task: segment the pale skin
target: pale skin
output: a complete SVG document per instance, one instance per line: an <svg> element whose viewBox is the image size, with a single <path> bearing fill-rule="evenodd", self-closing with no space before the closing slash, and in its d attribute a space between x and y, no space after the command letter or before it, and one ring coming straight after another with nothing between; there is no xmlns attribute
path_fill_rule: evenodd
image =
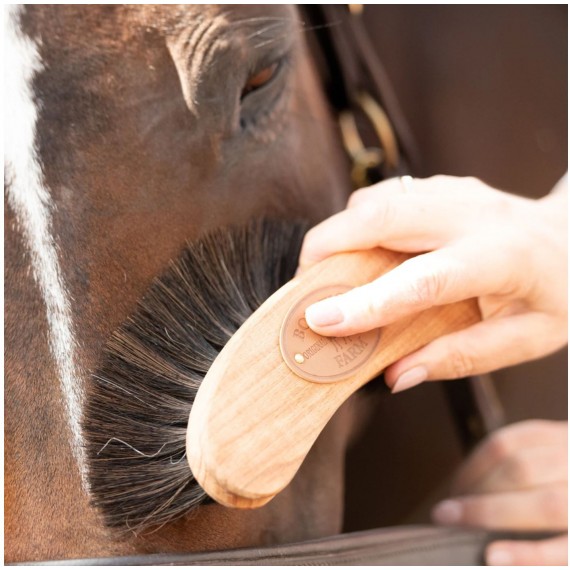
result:
<svg viewBox="0 0 570 570"><path fill-rule="evenodd" d="M452 498L439 503L432 511L432 519L442 525L477 527L495 530L511 530L535 532L563 533L544 540L528 541L496 541L487 546L486 559L487 565L566 565L568 558L568 511L568 423L542 420L530 420L508 426L498 431L482 442L462 466L456 477L451 490Z"/></svg>
<svg viewBox="0 0 570 570"><path fill-rule="evenodd" d="M479 303L483 321L464 330L440 338L390 366L385 372L386 382L395 394L426 381L458 378L492 371L545 356L567 345L567 252L567 177L563 178L547 196L538 200L525 199L493 189L477 179L437 176L404 184L395 178L358 191L352 195L345 209L308 231L300 256L300 271L335 253L381 247L417 255L389 273L368 284L310 306L305 313L308 325L323 336L346 336L382 326L427 308L475 297ZM467 461L453 490L460 497L453 503L440 504L432 514L437 522L490 528L558 531L567 529L567 460L554 472L551 466L567 456L567 423L527 422L500 430ZM487 552L488 564L565 564L567 559L567 535L535 543L492 543ZM511 477L511 465L522 463L529 466L524 478ZM503 455L497 453L497 438L505 447Z"/></svg>

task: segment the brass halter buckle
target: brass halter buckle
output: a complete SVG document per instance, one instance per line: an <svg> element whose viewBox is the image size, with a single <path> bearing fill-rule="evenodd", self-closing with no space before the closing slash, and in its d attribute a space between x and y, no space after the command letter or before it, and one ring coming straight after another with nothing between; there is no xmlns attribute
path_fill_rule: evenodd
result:
<svg viewBox="0 0 570 570"><path fill-rule="evenodd" d="M345 147L352 160L352 170L351 174L354 187L359 188L370 184L370 170L381 168L386 171L395 170L399 164L400 156L396 136L388 116L379 104L367 92L360 92L356 98L356 102L362 110L374 128L379 141L379 147L366 146L360 136L353 112L349 110L341 112L339 119L339 123Z"/></svg>

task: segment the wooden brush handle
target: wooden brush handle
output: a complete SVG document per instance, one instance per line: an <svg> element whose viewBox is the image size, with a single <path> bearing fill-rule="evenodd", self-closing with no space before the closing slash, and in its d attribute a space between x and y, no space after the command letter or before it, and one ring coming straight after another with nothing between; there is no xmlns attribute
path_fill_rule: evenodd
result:
<svg viewBox="0 0 570 570"><path fill-rule="evenodd" d="M316 265L277 291L236 332L213 363L199 390L190 414L187 437L187 457L194 476L209 495L221 504L242 508L255 508L267 503L291 481L314 442L330 418L348 397L392 363L441 336L464 328L479 321L480 315L476 299L435 307L372 332L344 339L330 339L314 334L302 320L306 305L342 290L367 283L397 266L411 256L380 249L337 254Z"/></svg>

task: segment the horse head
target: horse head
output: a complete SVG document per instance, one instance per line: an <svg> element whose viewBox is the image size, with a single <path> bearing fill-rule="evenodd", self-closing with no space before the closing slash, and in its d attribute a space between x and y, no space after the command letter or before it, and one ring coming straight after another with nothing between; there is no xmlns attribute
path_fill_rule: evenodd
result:
<svg viewBox="0 0 570 570"><path fill-rule="evenodd" d="M344 450L351 414L341 412L325 430L295 480L278 498L257 511L233 511L211 503L150 532L122 532L107 524L99 509L86 460L85 399L109 338L134 311L152 282L185 247L213 229L243 224L262 216L315 223L343 207L350 189L345 156L307 46L305 28L295 9L283 6L33 6L13 9L7 19L7 136L5 193L6 263L6 557L8 561L213 549L291 541L330 534L341 530Z"/></svg>

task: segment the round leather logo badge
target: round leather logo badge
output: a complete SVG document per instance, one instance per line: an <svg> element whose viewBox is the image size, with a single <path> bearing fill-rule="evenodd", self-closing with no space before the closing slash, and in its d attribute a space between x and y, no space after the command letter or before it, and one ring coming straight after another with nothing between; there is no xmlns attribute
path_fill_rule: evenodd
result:
<svg viewBox="0 0 570 570"><path fill-rule="evenodd" d="M360 367L367 362L376 349L380 338L380 330L376 329L360 334L347 337L324 337L317 334L309 328L305 318L305 310L311 304L325 298L345 292L351 288L344 285L333 285L316 290L303 298L292 307L287 314L282 325L280 335L280 346L283 359L292 371L297 375L307 380L320 383L329 383L341 381L353 376Z"/></svg>

